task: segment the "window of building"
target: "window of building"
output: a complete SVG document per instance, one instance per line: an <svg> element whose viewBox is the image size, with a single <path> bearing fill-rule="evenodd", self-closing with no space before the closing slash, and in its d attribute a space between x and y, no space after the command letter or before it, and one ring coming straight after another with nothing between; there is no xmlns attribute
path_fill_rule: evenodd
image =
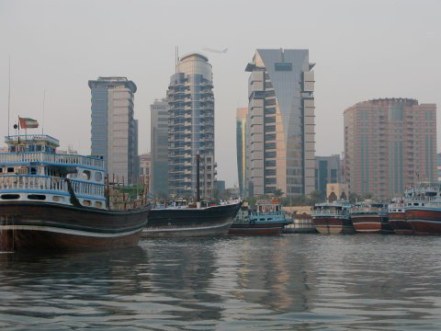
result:
<svg viewBox="0 0 441 331"><path fill-rule="evenodd" d="M275 63L274 65L275 71L292 71L292 63L288 63L282 62L284 63Z"/></svg>

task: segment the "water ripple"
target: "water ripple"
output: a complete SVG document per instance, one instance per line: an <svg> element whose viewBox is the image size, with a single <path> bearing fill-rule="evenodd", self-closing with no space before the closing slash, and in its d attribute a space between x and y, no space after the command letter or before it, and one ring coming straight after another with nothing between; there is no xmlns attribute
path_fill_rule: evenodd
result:
<svg viewBox="0 0 441 331"><path fill-rule="evenodd" d="M0 329L5 330L67 330L89 328L93 329L136 330L395 330L433 330L441 328L441 262L438 257L441 246L441 238L369 235L359 236L284 235L272 238L233 238L170 240L144 240L134 249L97 253L39 255L27 254L0 254Z"/></svg>

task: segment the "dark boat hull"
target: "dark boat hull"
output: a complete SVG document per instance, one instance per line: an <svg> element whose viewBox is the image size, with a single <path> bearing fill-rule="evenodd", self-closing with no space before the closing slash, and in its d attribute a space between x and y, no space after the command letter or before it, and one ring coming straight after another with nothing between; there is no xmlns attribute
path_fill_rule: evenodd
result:
<svg viewBox="0 0 441 331"><path fill-rule="evenodd" d="M355 231L351 220L347 218L327 217L318 217L313 219L313 223L317 231L321 234L353 234Z"/></svg>
<svg viewBox="0 0 441 331"><path fill-rule="evenodd" d="M441 235L441 209L437 209L433 208L431 209L427 209L407 208L406 211L406 219L413 229L415 234L420 235Z"/></svg>
<svg viewBox="0 0 441 331"><path fill-rule="evenodd" d="M174 208L152 209L149 215L149 221L146 228L143 231L142 236L148 238L190 237L213 236L226 235L242 203L223 205L202 208Z"/></svg>
<svg viewBox="0 0 441 331"><path fill-rule="evenodd" d="M124 211L109 211L91 208L81 208L48 203L34 202L12 202L0 204L0 250L50 249L69 250L107 249L133 246L137 244L142 230L147 224L150 207Z"/></svg>
<svg viewBox="0 0 441 331"><path fill-rule="evenodd" d="M391 226L393 230L396 234L406 235L413 234L414 232L412 226L407 222L405 213L403 212L389 212L388 215L388 221Z"/></svg>
<svg viewBox="0 0 441 331"><path fill-rule="evenodd" d="M352 224L354 228L357 233L385 233L383 234L393 233L393 230L387 220L383 217L379 215L374 215L368 214L366 215L351 215Z"/></svg>
<svg viewBox="0 0 441 331"><path fill-rule="evenodd" d="M279 223L274 222L272 223L265 223L261 224L251 223L233 223L229 229L228 233L229 235L248 236L253 236L276 235L280 235L283 227L287 222Z"/></svg>

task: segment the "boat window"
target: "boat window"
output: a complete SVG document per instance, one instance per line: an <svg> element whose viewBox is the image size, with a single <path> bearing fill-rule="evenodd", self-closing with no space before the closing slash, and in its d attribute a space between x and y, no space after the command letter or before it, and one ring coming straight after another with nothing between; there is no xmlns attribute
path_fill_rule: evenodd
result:
<svg viewBox="0 0 441 331"><path fill-rule="evenodd" d="M100 208L102 208L103 205L102 202L98 201L95 201L95 207Z"/></svg>
<svg viewBox="0 0 441 331"><path fill-rule="evenodd" d="M56 202L60 202L64 201L64 197L60 196L54 196L53 195L52 200Z"/></svg>
<svg viewBox="0 0 441 331"><path fill-rule="evenodd" d="M0 173L2 173L3 172L3 168L0 168Z"/></svg>
<svg viewBox="0 0 441 331"><path fill-rule="evenodd" d="M83 173L84 174L86 179L89 180L90 180L91 176L91 171L87 170L84 170Z"/></svg>
<svg viewBox="0 0 441 331"><path fill-rule="evenodd" d="M37 174L37 169L35 167L31 167L30 170L30 174L34 175Z"/></svg>
<svg viewBox="0 0 441 331"><path fill-rule="evenodd" d="M44 195L35 194L32 194L27 196L29 198L27 199L34 200L46 200L46 196Z"/></svg>
<svg viewBox="0 0 441 331"><path fill-rule="evenodd" d="M7 170L8 173L13 173L14 172L14 168L12 167L8 167Z"/></svg>
<svg viewBox="0 0 441 331"><path fill-rule="evenodd" d="M18 194L2 194L1 197L3 200L12 200L19 199L20 195Z"/></svg>
<svg viewBox="0 0 441 331"><path fill-rule="evenodd" d="M414 206L418 206L420 204L418 203L414 203Z"/></svg>
<svg viewBox="0 0 441 331"><path fill-rule="evenodd" d="M95 181L100 182L101 182L103 177L101 172L96 172L95 175Z"/></svg>
<svg viewBox="0 0 441 331"><path fill-rule="evenodd" d="M89 200L83 200L83 205L86 206L91 206L91 201Z"/></svg>

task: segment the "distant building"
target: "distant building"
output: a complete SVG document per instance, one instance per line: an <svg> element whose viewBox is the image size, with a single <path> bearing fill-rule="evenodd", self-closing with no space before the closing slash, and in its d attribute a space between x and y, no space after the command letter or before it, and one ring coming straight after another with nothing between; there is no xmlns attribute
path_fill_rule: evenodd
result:
<svg viewBox="0 0 441 331"><path fill-rule="evenodd" d="M200 54L194 53L182 57L176 65L176 72L171 76L170 83L167 93L167 100L169 105L168 158L168 173L169 193L175 196L194 197L197 186L197 155L200 155L200 191L202 199L212 199L214 192L214 185L216 178L216 171L214 137L214 97L211 65L206 57Z"/></svg>
<svg viewBox="0 0 441 331"><path fill-rule="evenodd" d="M377 99L358 103L344 111L345 163L345 176L351 192L361 195L370 193L379 199L388 199L403 193L406 187L414 185L419 181L433 181L437 179L436 160L436 104L418 104L417 100L411 99L394 98L390 99Z"/></svg>
<svg viewBox="0 0 441 331"><path fill-rule="evenodd" d="M140 171L139 176L140 176L139 183L148 186L149 184L150 175L151 171L151 157L150 153L145 153L147 154L143 154L139 155L139 163L140 161L139 167Z"/></svg>
<svg viewBox="0 0 441 331"><path fill-rule="evenodd" d="M246 122L248 110L247 106L241 108L237 108L236 113L236 137L237 159L238 172L239 188L240 194L243 198L247 196L246 169Z"/></svg>
<svg viewBox="0 0 441 331"><path fill-rule="evenodd" d="M157 100L150 106L151 112L151 165L150 188L150 192L155 195L160 195L164 197L168 196L169 192L168 187L168 131L169 114L168 116L169 106L166 99L161 100Z"/></svg>
<svg viewBox="0 0 441 331"><path fill-rule="evenodd" d="M246 179L249 195L256 196L273 193L280 190L287 196L292 196L308 194L314 190L315 182L314 178L315 172L314 91L314 79L313 64L309 62L309 50L279 49L258 49L255 53L252 62L247 65L246 71L250 73L248 84L248 94L249 98L248 111L246 122Z"/></svg>
<svg viewBox="0 0 441 331"><path fill-rule="evenodd" d="M332 155L330 156L316 156L315 160L316 164L315 169L315 190L321 193L324 198L326 194L326 188L328 183L341 183L341 161L339 155Z"/></svg>
<svg viewBox="0 0 441 331"><path fill-rule="evenodd" d="M226 184L224 180L217 180L215 183L216 191L217 189L217 194L220 196L224 195L226 190Z"/></svg>
<svg viewBox="0 0 441 331"><path fill-rule="evenodd" d="M349 196L350 194L348 184L336 183L328 183L326 186L326 200L330 202L337 200L349 200Z"/></svg>
<svg viewBox="0 0 441 331"><path fill-rule="evenodd" d="M441 153L438 153L437 156L437 176L438 182L441 182Z"/></svg>
<svg viewBox="0 0 441 331"><path fill-rule="evenodd" d="M90 80L88 83L91 90L91 151L92 155L103 157L107 171L111 180L115 178L116 181L132 184L137 183L139 170L138 151L138 124L134 117L134 94L137 88L134 82L129 80L125 77L100 77L96 80Z"/></svg>

